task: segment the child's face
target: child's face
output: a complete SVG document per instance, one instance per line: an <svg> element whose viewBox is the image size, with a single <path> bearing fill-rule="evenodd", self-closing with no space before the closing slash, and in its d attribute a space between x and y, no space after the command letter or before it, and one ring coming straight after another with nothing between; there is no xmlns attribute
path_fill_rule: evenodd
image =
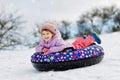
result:
<svg viewBox="0 0 120 80"><path fill-rule="evenodd" d="M52 39L53 35L50 31L42 31L41 35L43 39L43 40L48 41L51 39Z"/></svg>

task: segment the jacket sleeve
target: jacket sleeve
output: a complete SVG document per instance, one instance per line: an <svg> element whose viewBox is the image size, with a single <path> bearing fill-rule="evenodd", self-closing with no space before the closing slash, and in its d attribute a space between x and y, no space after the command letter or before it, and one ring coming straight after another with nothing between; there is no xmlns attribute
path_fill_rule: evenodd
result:
<svg viewBox="0 0 120 80"><path fill-rule="evenodd" d="M60 39L59 40L58 39L55 45L55 46L50 47L49 51L50 49L50 53L55 52L62 51L66 46L64 41Z"/></svg>
<svg viewBox="0 0 120 80"><path fill-rule="evenodd" d="M40 44L36 46L36 52L42 52L43 46L42 44L44 43L42 42L40 43L38 43Z"/></svg>

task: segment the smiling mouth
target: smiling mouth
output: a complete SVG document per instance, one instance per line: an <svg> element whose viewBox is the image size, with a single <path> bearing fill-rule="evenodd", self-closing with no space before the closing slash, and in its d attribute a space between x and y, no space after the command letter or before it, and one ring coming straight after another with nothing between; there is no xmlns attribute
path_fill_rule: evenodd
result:
<svg viewBox="0 0 120 80"><path fill-rule="evenodd" d="M49 39L49 37L48 37L44 39Z"/></svg>

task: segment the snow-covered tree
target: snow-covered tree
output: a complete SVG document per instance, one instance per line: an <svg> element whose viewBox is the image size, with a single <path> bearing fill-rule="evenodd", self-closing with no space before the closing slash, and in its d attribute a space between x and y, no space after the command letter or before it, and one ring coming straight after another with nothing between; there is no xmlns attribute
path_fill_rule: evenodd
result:
<svg viewBox="0 0 120 80"><path fill-rule="evenodd" d="M91 11L85 13L81 15L79 20L77 21L78 29L78 34L84 34L89 33L94 31L100 34L101 33L106 33L120 30L119 25L120 27L120 18L119 20L120 13L119 15L120 10L115 6L113 5L114 6L110 6L99 8L95 8ZM91 22L90 24L89 22L90 22ZM88 22L89 24L88 26Z"/></svg>
<svg viewBox="0 0 120 80"><path fill-rule="evenodd" d="M62 22L61 20L62 26L60 29L61 34L63 39L69 39L70 35L70 22L63 20Z"/></svg>
<svg viewBox="0 0 120 80"><path fill-rule="evenodd" d="M1 8L0 13L0 49L4 47L6 47L12 45L21 43L21 41L23 38L24 37L20 34L22 33L21 30L21 24L22 24L26 21L22 20L22 16L18 14L18 10L15 10L11 11L6 8L3 6L0 6L4 8Z"/></svg>
<svg viewBox="0 0 120 80"><path fill-rule="evenodd" d="M86 35L90 34L92 31L92 25L90 20L89 19L85 19L87 20L83 20L85 21L81 23L82 22L77 21L78 31L78 35L76 36Z"/></svg>

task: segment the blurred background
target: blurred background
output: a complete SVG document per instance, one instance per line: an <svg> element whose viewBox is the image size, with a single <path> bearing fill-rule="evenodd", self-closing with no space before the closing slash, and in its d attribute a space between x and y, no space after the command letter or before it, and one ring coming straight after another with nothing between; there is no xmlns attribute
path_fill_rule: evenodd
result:
<svg viewBox="0 0 120 80"><path fill-rule="evenodd" d="M82 35L88 35L94 31L101 35L102 34L110 33L118 31L120 31L120 4L119 6L120 0L0 0L0 50L20 50L32 48L39 44L40 40L41 40L39 32L39 27L40 29L41 25L48 21L56 21L56 22L58 26L57 26L61 33L64 40L70 39L74 39Z"/></svg>

